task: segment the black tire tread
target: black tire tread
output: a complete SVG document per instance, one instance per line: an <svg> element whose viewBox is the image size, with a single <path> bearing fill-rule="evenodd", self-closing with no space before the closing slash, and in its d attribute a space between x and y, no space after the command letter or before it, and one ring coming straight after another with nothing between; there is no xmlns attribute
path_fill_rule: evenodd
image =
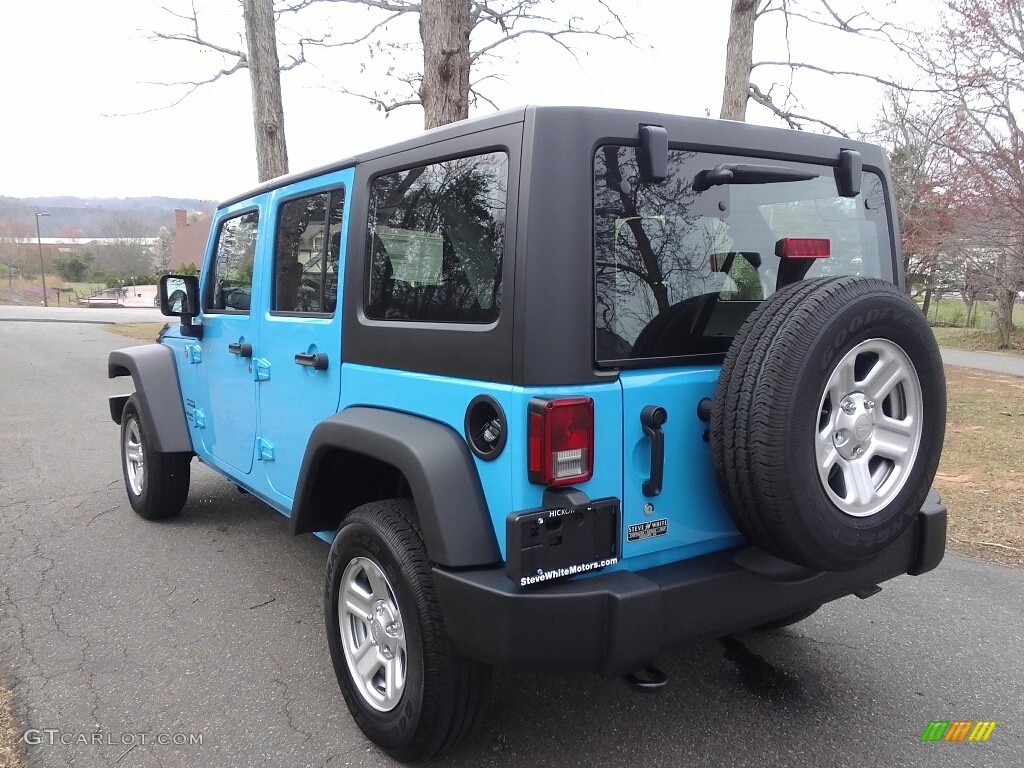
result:
<svg viewBox="0 0 1024 768"><path fill-rule="evenodd" d="M187 500L190 483L190 470L192 455L187 453L168 453L157 451L150 438L151 429L139 405L137 396L133 394L126 402L122 414L121 461L129 500L135 512L145 519L153 521L164 520L176 517L182 510ZM130 418L134 418L139 425L145 460L145 476L142 496L135 496L128 485L123 455L125 426Z"/></svg>
<svg viewBox="0 0 1024 768"><path fill-rule="evenodd" d="M404 761L427 760L455 747L472 731L478 719L490 682L490 671L488 667L461 654L449 639L434 587L431 562L428 556L412 503L404 499L389 499L365 504L346 516L342 529L350 525L364 525L383 538L403 569L413 575L405 582L418 608L423 649L425 695L420 724L409 743L395 747L382 746L396 759ZM352 715L364 733L371 734L375 725L364 714L357 701L349 700L356 695L342 685L342 690ZM327 589L330 596L331 585L328 581Z"/></svg>
<svg viewBox="0 0 1024 768"><path fill-rule="evenodd" d="M785 428L780 428L780 404L792 402L801 379L793 374L795 364L818 339L829 320L852 302L881 297L887 301L901 303L929 346L918 351L930 370L941 372L938 351L916 305L892 283L856 276L805 281L786 287L761 304L742 327L724 362L712 407L711 432L712 463L718 486L738 530L752 543L781 558L824 570L845 570L864 563L863 557L845 557L835 551L823 552L805 518L793 513L794 497L788 483L787 463L792 460ZM901 511L903 528L923 502L937 467L940 450L924 460L922 482ZM942 429L945 406L944 387L939 387L940 394L931 406L943 414L936 417Z"/></svg>

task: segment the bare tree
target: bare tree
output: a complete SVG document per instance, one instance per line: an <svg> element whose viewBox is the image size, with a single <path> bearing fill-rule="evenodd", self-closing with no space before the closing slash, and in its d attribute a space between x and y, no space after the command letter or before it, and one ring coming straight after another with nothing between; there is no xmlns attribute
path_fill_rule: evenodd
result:
<svg viewBox="0 0 1024 768"><path fill-rule="evenodd" d="M158 275L167 273L169 270L170 257L174 240L174 234L165 226L161 226L158 232L156 242L153 247L153 259L152 263L154 271Z"/></svg>
<svg viewBox="0 0 1024 768"><path fill-rule="evenodd" d="M908 288L912 295L924 295L923 311L927 314L933 293L941 275L959 271L959 234L955 232L958 215L964 204L960 191L956 156L943 145L955 117L947 110L938 109L932 104L923 105L905 90L888 89L880 117L870 137L888 148L895 194L896 209L901 226L903 265Z"/></svg>
<svg viewBox="0 0 1024 768"><path fill-rule="evenodd" d="M879 74L855 69L831 67L822 62L802 61L793 57L791 31L799 28L804 35L819 34L826 30L892 44L893 54L913 58L908 49L906 32L893 23L879 20L874 9L888 5L885 0L732 0L721 118L744 121L748 102L752 101L766 109L790 128L801 129L814 125L836 134L847 136L842 128L802 109L794 90L794 76L800 72L835 78L867 79L887 87L909 89L905 85ZM780 18L783 24L785 53L784 58L753 60L754 33L758 23L772 17ZM771 73L766 80L755 82L754 74L758 70Z"/></svg>
<svg viewBox="0 0 1024 768"><path fill-rule="evenodd" d="M304 56L292 59L282 66L278 57L273 0L241 0L245 32L243 36L244 46L219 43L201 32L199 16L193 0L190 15L164 9L179 22L187 25L185 29L170 32L156 31L151 36L158 40L184 42L208 50L215 51L235 61L202 80L172 82L164 85L184 87L184 91L170 106L175 106L200 88L245 69L249 69L258 177L262 181L288 173L288 164L281 90L281 72L305 62Z"/></svg>
<svg viewBox="0 0 1024 768"><path fill-rule="evenodd" d="M245 24L248 55L247 59L250 78L258 171L258 177L261 182L288 173L288 163L285 136L280 71L274 21L273 0L243 0L243 15Z"/></svg>
<svg viewBox="0 0 1024 768"><path fill-rule="evenodd" d="M937 32L919 35L918 55L938 87L938 103L956 115L957 122L944 138L944 144L959 160L974 223L976 250L984 255L986 272L991 275L990 289L996 300L995 322L1002 346L1010 346L1014 329L1012 315L1019 291L1024 287L1024 129L1019 120L1019 105L1024 95L1024 5L1015 0L946 0L946 13Z"/></svg>
<svg viewBox="0 0 1024 768"><path fill-rule="evenodd" d="M726 52L726 65L721 118L730 120L745 121L747 104L750 95L753 54L754 28L760 0L732 0L730 15L730 28Z"/></svg>
<svg viewBox="0 0 1024 768"><path fill-rule="evenodd" d="M148 242L147 229L144 222L138 217L128 212L116 215L102 231L108 242L97 250L96 268L113 275L141 275L150 273L152 269L152 254Z"/></svg>
<svg viewBox="0 0 1024 768"><path fill-rule="evenodd" d="M574 42L590 37L633 42L633 38L609 0L586 0L585 6L567 12L566 4L551 0L278 0L274 12L279 25L286 16L297 30L302 14L332 6L362 7L372 15L361 32L342 37L320 28L291 35L278 61L267 61L267 68L283 72L309 62L308 55L333 49L366 45L366 60L389 59L385 72L392 85L379 89L362 89L353 83L366 77L349 77L341 88L344 93L367 100L386 113L406 106L422 106L426 129L467 118L470 107L480 102L497 107L480 87L499 73L493 70L484 71L483 62L498 61L505 48L531 37L545 39L576 57ZM184 29L153 33L156 39L184 42L221 53L229 62L205 79L172 83L185 89L176 103L203 86L255 65L256 50L208 38L200 30L199 14L193 5L190 13L171 12ZM392 61L396 54L419 47L420 65L408 70ZM418 21L419 44L401 35L397 22L405 18ZM273 93L259 96L273 106ZM246 7L255 2L269 3L273 0L245 0ZM253 80L255 105L255 89L264 87ZM280 133L283 147L283 124Z"/></svg>

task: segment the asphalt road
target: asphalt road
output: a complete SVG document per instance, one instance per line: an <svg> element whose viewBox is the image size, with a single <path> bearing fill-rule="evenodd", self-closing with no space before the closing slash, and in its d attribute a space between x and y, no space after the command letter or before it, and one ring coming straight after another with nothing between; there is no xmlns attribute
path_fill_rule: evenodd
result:
<svg viewBox="0 0 1024 768"><path fill-rule="evenodd" d="M58 731L26 749L32 766L381 766L394 764L362 737L349 718L331 669L322 626L321 589L327 547L312 536L292 538L282 518L200 466L193 469L193 489L183 516L171 523L149 523L134 515L125 498L117 452L117 429L108 416L105 396L126 391L124 380L106 380L106 354L127 342L92 324L0 323L0 675L14 692L19 728ZM537 675L505 670L496 674L492 701L475 736L441 764L455 766L943 766L1018 766L1024 747L1024 627L1024 572L951 553L935 573L895 580L867 602L846 597L790 630L686 647L660 660L670 682L659 694L638 693L622 681L583 674ZM920 743L920 735L930 720L995 720L999 723L988 743ZM202 745L153 745L158 734L200 736Z"/></svg>
<svg viewBox="0 0 1024 768"><path fill-rule="evenodd" d="M1024 377L1024 357L1008 354L982 352L945 348L941 348L940 352L944 363L948 365L972 368L1004 374Z"/></svg>
<svg viewBox="0 0 1024 768"><path fill-rule="evenodd" d="M5 305L0 305L0 321L94 323L99 324L165 322L169 319L161 314L160 310L152 308L98 307L56 307Z"/></svg>

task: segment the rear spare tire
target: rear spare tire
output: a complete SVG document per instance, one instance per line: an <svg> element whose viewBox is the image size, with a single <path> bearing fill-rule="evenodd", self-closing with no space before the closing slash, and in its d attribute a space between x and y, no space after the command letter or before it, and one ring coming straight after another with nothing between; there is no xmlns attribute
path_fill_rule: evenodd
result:
<svg viewBox="0 0 1024 768"><path fill-rule="evenodd" d="M861 566L895 541L911 523L928 493L940 458L945 426L946 394L941 358L929 326L915 303L893 285L877 279L844 276L800 282L776 293L751 315L730 347L716 388L711 421L712 461L718 485L736 526L751 543L780 558L822 570L846 570Z"/></svg>

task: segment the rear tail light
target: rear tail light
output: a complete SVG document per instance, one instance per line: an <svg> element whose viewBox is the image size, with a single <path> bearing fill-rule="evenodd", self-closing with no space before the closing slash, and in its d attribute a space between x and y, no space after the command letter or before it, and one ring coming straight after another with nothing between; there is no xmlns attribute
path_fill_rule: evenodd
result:
<svg viewBox="0 0 1024 768"><path fill-rule="evenodd" d="M826 238L798 238L790 237L778 240L776 244L776 255L780 258L830 258L830 240Z"/></svg>
<svg viewBox="0 0 1024 768"><path fill-rule="evenodd" d="M590 480L593 471L594 431L594 406L592 398L582 397L552 399L532 398L528 407L528 466L530 482L551 486L561 486Z"/></svg>

